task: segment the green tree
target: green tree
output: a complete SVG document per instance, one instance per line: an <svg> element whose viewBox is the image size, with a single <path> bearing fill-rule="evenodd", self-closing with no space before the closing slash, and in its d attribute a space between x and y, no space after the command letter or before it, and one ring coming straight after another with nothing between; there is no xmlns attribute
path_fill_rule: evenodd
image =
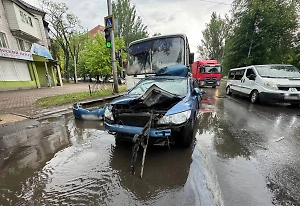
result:
<svg viewBox="0 0 300 206"><path fill-rule="evenodd" d="M294 48L293 46L292 52L290 56L289 63L295 66L299 69L300 69L300 33L299 31L295 37L294 44Z"/></svg>
<svg viewBox="0 0 300 206"><path fill-rule="evenodd" d="M68 8L65 3L61 3L53 2L50 0L41 0L41 4L42 8L47 14L46 16L49 23L50 31L51 38L55 41L57 45L59 45L63 52L64 58L64 64L63 71L68 82L69 79L69 72L70 50L70 38L72 34L76 32L80 27L79 23L79 19L74 15L72 13L68 13Z"/></svg>
<svg viewBox="0 0 300 206"><path fill-rule="evenodd" d="M221 60L223 55L224 48L225 42L225 38L227 34L227 27L225 19L222 19L220 15L218 17L216 13L217 12L213 12L211 16L211 20L210 21L206 26L205 30L202 32L203 36L203 40L201 40L201 44L197 46L197 51L201 57L205 57L205 58Z"/></svg>
<svg viewBox="0 0 300 206"><path fill-rule="evenodd" d="M296 1L291 0L254 0L250 1L242 0L235 0L233 3L231 25L233 26L229 32L230 36L226 41L225 50L225 55L223 63L224 68L228 70L230 68L254 64L285 63L287 63L293 47L293 41L297 25Z"/></svg>
<svg viewBox="0 0 300 206"><path fill-rule="evenodd" d="M79 61L79 52L83 50L88 40L88 36L87 32L83 33L76 31L74 34L73 32L69 38L69 43L70 41L69 48L71 57L70 64L70 68L72 68L72 70L70 71L74 77L75 83L77 83L75 79L75 74L77 77L77 71L75 71L75 68L77 68L77 65ZM76 66L75 64L76 62Z"/></svg>
<svg viewBox="0 0 300 206"><path fill-rule="evenodd" d="M135 7L130 5L130 0L117 0L112 3L112 11L114 15L114 17L118 22L118 30L115 34L120 38L123 38L125 42L126 47L128 47L129 43L135 40L147 37L149 36L147 29L147 26L144 25L140 16L137 15Z"/></svg>
<svg viewBox="0 0 300 206"><path fill-rule="evenodd" d="M89 77L95 77L98 79L103 76L108 76L112 75L111 53L110 49L106 48L105 42L106 42L104 35L100 34L98 34L94 37L89 37L85 46L85 49L80 52L79 55L78 69L78 73L80 76ZM123 40L117 37L115 39L115 47L116 51L118 51L126 46ZM118 64L118 70L121 70L121 68ZM122 55L123 58L126 58L126 55Z"/></svg>

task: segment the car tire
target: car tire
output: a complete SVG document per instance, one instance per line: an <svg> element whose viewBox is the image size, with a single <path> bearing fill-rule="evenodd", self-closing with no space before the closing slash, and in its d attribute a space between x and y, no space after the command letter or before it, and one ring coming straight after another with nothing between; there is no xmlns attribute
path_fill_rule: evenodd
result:
<svg viewBox="0 0 300 206"><path fill-rule="evenodd" d="M300 104L298 103L290 103L291 107L299 107Z"/></svg>
<svg viewBox="0 0 300 206"><path fill-rule="evenodd" d="M216 88L216 86L212 86L212 88Z"/></svg>
<svg viewBox="0 0 300 206"><path fill-rule="evenodd" d="M250 97L250 102L253 103L253 104L258 102L259 100L259 94L257 90L255 90L251 92Z"/></svg>
<svg viewBox="0 0 300 206"><path fill-rule="evenodd" d="M226 89L226 94L230 96L232 93L231 88L230 90L230 86L227 86Z"/></svg>
<svg viewBox="0 0 300 206"><path fill-rule="evenodd" d="M193 142L194 136L194 119L191 119L185 126L185 127L180 130L176 135L175 142L176 146L183 148L189 148L192 142Z"/></svg>

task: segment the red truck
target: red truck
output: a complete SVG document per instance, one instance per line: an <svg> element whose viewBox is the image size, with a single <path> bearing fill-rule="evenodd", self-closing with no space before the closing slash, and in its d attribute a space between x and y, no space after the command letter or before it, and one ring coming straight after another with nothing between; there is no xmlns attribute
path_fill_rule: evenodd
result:
<svg viewBox="0 0 300 206"><path fill-rule="evenodd" d="M213 88L220 85L220 82L222 78L222 68L220 64L219 64L217 60L196 60L192 65L192 77L198 81L199 87L210 86Z"/></svg>

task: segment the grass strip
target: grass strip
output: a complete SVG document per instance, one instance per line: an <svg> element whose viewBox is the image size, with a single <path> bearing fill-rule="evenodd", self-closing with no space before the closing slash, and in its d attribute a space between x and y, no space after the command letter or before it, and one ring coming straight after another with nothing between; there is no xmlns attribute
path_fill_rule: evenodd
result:
<svg viewBox="0 0 300 206"><path fill-rule="evenodd" d="M103 89L98 91L92 92L92 97L88 91L86 92L80 92L67 94L63 94L47 97L38 99L36 102L36 104L42 107L45 107L58 106L70 103L74 103L86 100L90 100L99 98L113 95L113 92L111 88L107 89ZM119 93L125 92L126 90L126 85L125 87L124 85L119 87Z"/></svg>

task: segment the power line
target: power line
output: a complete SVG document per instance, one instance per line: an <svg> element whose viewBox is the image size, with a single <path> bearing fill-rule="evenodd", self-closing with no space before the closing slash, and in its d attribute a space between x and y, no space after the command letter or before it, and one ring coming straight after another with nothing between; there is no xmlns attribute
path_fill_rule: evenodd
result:
<svg viewBox="0 0 300 206"><path fill-rule="evenodd" d="M148 23L140 11L135 3L131 0L130 0L133 4L142 17L146 23L148 27L152 32L152 34L154 34L153 30Z"/></svg>
<svg viewBox="0 0 300 206"><path fill-rule="evenodd" d="M230 4L219 2L212 1L206 0L198 0L200 1L212 3L226 5L232 5Z"/></svg>

